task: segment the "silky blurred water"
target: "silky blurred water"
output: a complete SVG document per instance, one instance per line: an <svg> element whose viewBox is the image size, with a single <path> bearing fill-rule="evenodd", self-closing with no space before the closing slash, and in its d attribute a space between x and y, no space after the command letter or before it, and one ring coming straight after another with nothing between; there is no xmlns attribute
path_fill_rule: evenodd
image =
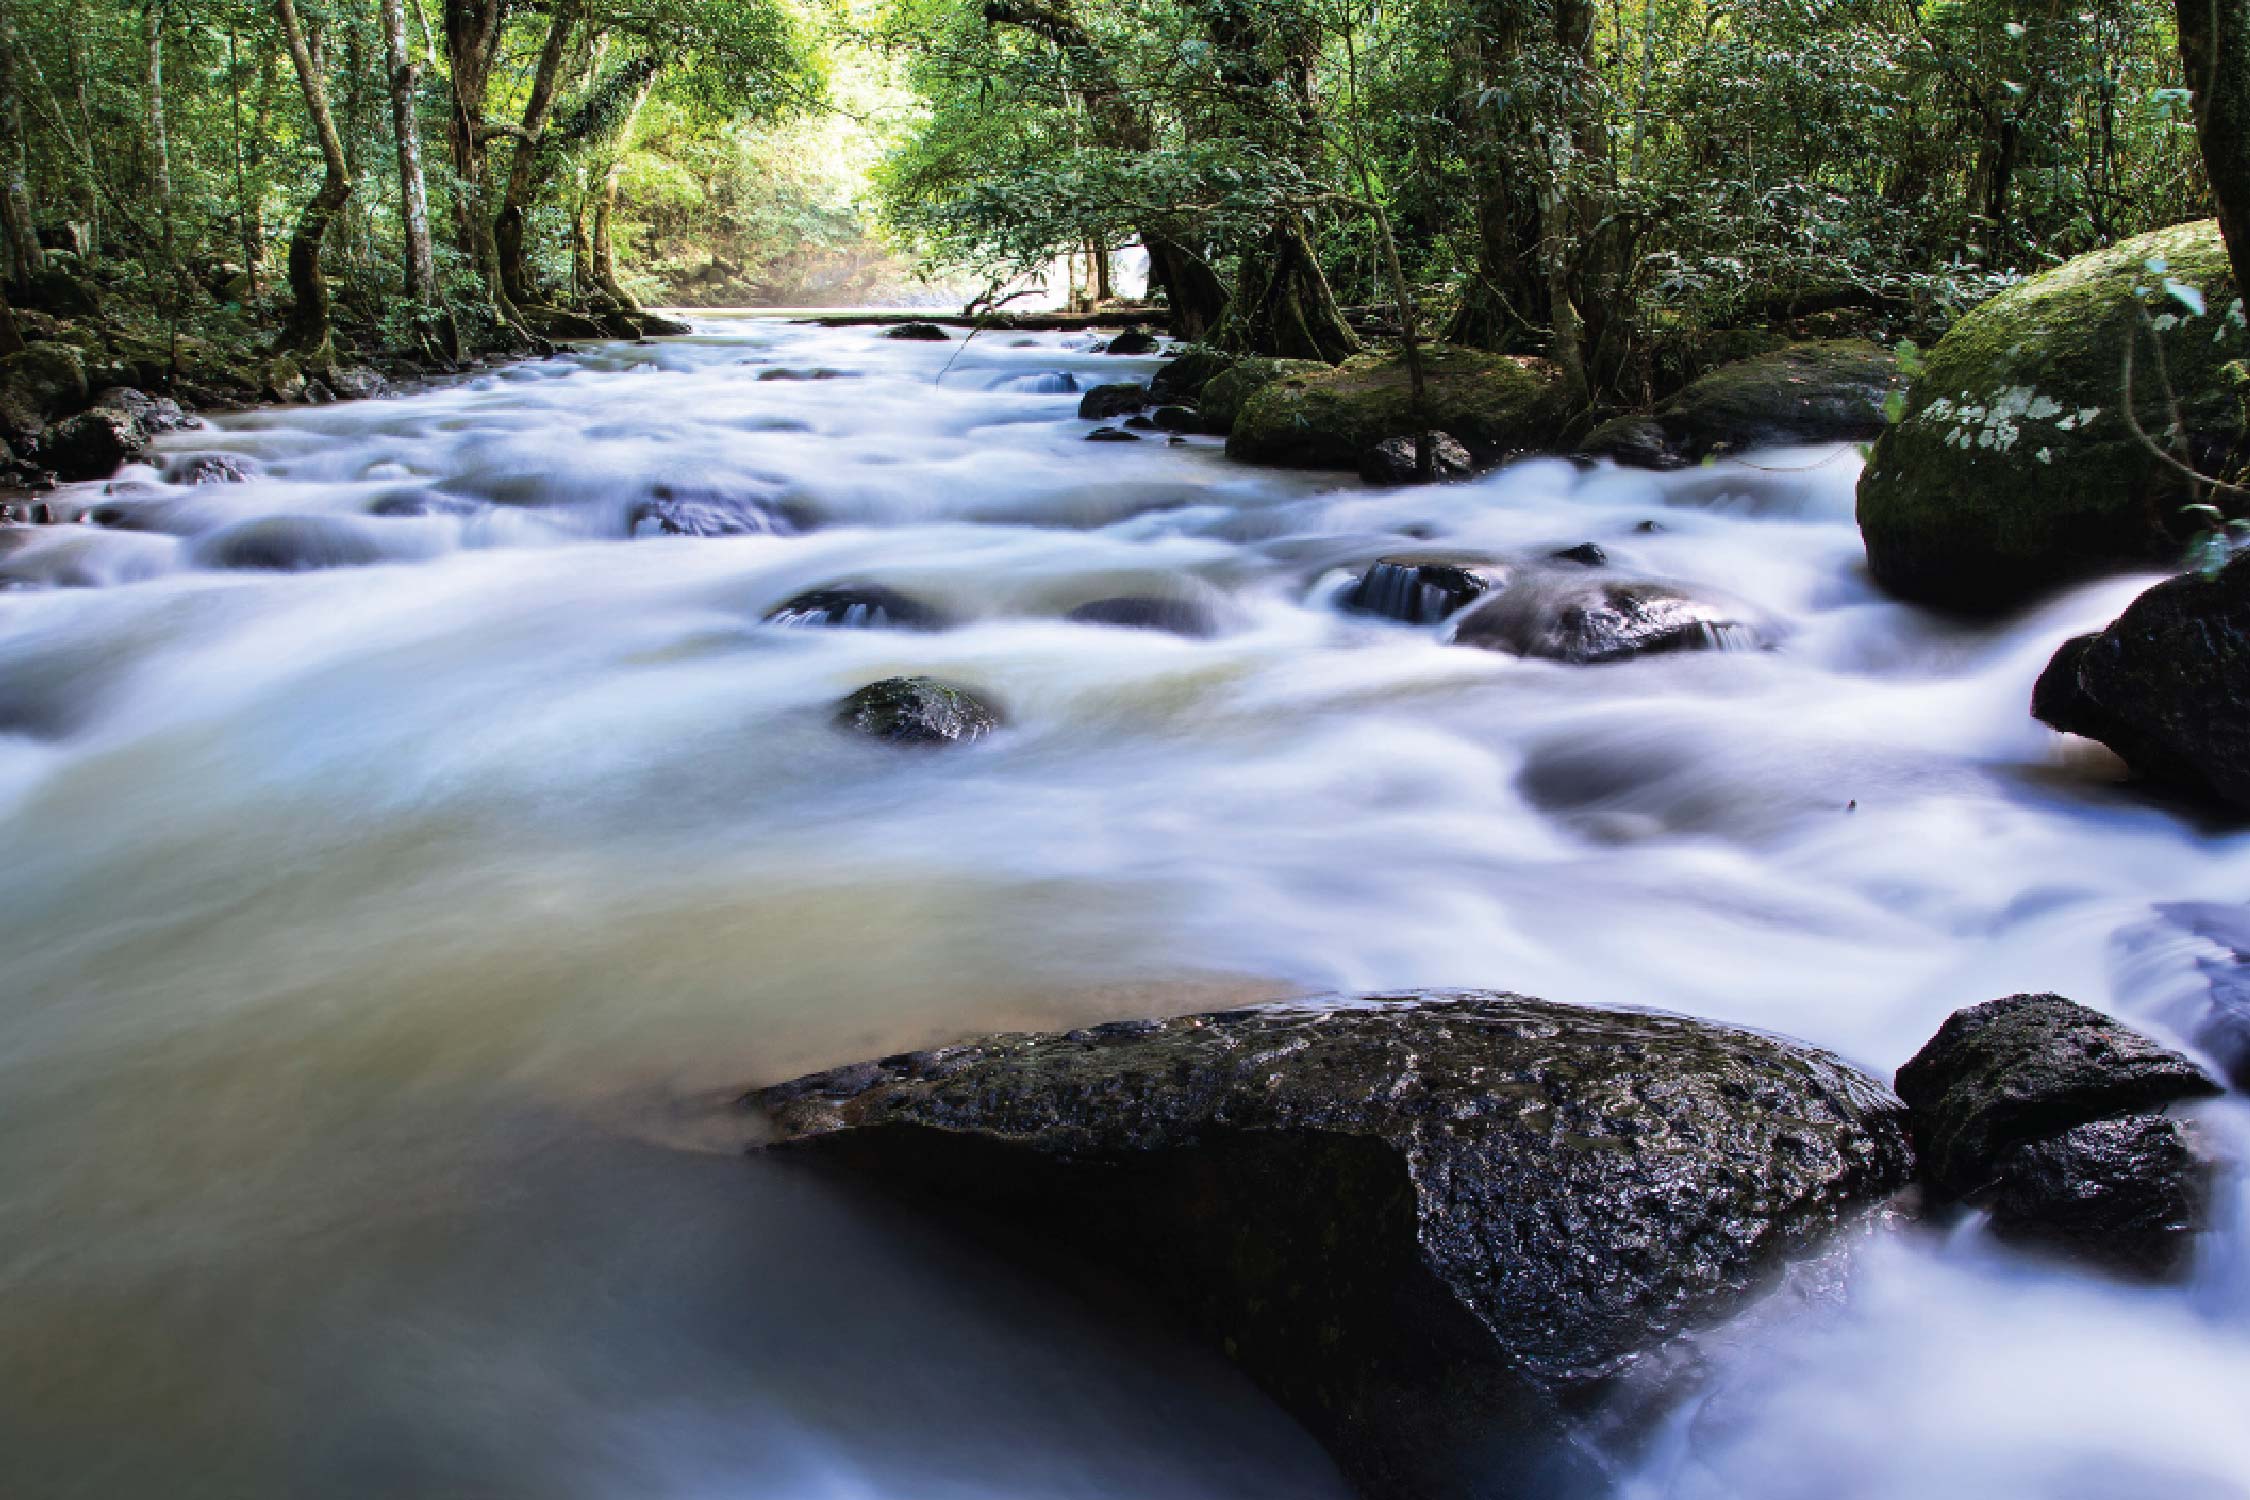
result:
<svg viewBox="0 0 2250 1500"><path fill-rule="evenodd" d="M1026 1277L898 1212L722 1150L709 1105L738 1086L1000 1026L1061 1025L1313 990L1448 984L1668 1007L1808 1037L1887 1075L1959 1004L2050 987L2162 1031L2194 1025L2207 942L2163 928L2155 904L2250 898L2250 839L2120 789L2109 758L2028 718L2029 685L2060 640L2107 622L2148 578L2092 584L2004 626L1962 628L1883 600L1867 582L1851 513L1856 453L1820 447L1661 477L1529 461L1467 485L1404 491L1226 465L1214 440L1088 445L1075 390L1154 369L1056 334L925 345L762 320L703 317L697 337L554 358L397 399L243 415L162 441L161 464L53 497L106 523L14 531L1 546L0 881L0 1493L15 1494L1248 1498L1342 1493L1320 1451L1211 1354ZM1975 1234L1871 1242L1838 1294L1792 1298L1710 1339L1717 1378L1619 1486L1621 1497L2250 1495L2250 1270L2233 1187L2189 1289L2127 1291L2002 1254ZM1489 653L1339 609L1350 573L1384 552L1441 547L1530 561L1593 540L1617 573L1721 589L1767 617L1778 646L1576 669ZM933 673L991 696L1009 727L978 746L920 755L843 737L828 719L852 688L899 672ZM889 587L949 617L938 632L782 627L762 617L805 590L853 581ZM1206 639L1067 621L1075 606L1121 595L1190 602L1219 621ZM181 483L204 454L240 458L248 483Z"/></svg>

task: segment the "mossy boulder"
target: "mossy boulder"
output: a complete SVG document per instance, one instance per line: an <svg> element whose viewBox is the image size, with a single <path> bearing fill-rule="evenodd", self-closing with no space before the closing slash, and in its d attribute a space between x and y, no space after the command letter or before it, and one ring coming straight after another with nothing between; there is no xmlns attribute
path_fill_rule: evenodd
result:
<svg viewBox="0 0 2250 1500"><path fill-rule="evenodd" d="M8 437L21 438L35 435L48 420L72 414L86 407L90 393L83 362L77 351L60 343L36 342L0 360L0 428Z"/></svg>
<svg viewBox="0 0 2250 1500"><path fill-rule="evenodd" d="M1444 345L1430 345L1421 351L1426 387L1425 407L1419 417L1413 412L1408 371L1401 353L1362 354L1338 366L1290 373L1260 388L1244 405L1229 434L1227 455L1240 461L1306 468L1356 469L1363 454L1385 440L1429 428L1448 432L1483 463L1513 452L1552 445L1561 425L1562 407L1555 378L1539 363Z"/></svg>
<svg viewBox="0 0 2250 1500"><path fill-rule="evenodd" d="M1252 356L1236 360L1205 380L1200 392L1200 407L1205 431L1215 435L1228 436L1250 398L1275 381L1295 376L1323 374L1331 368L1322 362Z"/></svg>
<svg viewBox="0 0 2250 1500"><path fill-rule="evenodd" d="M2243 401L2229 364L2250 354L2250 337L2217 228L2205 220L2147 234L2077 259L1995 297L1963 318L1932 350L1898 421L1878 439L1858 488L1858 516L1874 578L1897 596L1960 611L2004 610L2076 577L2175 557L2187 529L2178 512L2190 501L2189 481L2133 430L2122 409L2131 350L2133 409L2143 433L2166 444L2176 406L2185 458L2208 474L2230 469L2243 448Z"/></svg>
<svg viewBox="0 0 2250 1500"><path fill-rule="evenodd" d="M1796 343L1712 369L1663 402L1649 416L1616 418L1589 435L1583 451L1630 466L1677 469L1716 454L1794 443L1845 442L1876 437L1885 428L1885 400L1902 382L1897 355L1863 339L1832 339Z"/></svg>
<svg viewBox="0 0 2250 1500"><path fill-rule="evenodd" d="M1206 386L1235 363L1235 357L1202 345L1194 345L1187 348L1159 368L1151 379L1151 393L1156 400L1167 402L1194 401L1201 397Z"/></svg>

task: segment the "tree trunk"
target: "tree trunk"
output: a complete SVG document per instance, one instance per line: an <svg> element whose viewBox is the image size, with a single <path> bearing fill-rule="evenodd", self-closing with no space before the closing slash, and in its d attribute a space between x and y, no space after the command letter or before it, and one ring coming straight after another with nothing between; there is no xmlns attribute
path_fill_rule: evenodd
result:
<svg viewBox="0 0 2250 1500"><path fill-rule="evenodd" d="M528 336L503 286L489 198L484 107L509 0L445 0L444 25L452 98L447 132L458 190L455 206L458 240L477 268L493 320Z"/></svg>
<svg viewBox="0 0 2250 1500"><path fill-rule="evenodd" d="M556 0L521 122L521 134L514 146L502 204L494 222L495 245L504 294L519 310L534 303L529 281L526 247L526 219L535 194L542 141L558 92L565 49L578 17L582 0Z"/></svg>
<svg viewBox="0 0 2250 1500"><path fill-rule="evenodd" d="M151 184L160 219L162 252L167 282L167 301L176 300L177 287L169 284L175 279L172 192L168 139L163 88L163 36L168 0L148 0L144 12L145 60L145 100Z"/></svg>
<svg viewBox="0 0 2250 1500"><path fill-rule="evenodd" d="M437 282L415 103L420 69L408 47L403 0L381 0L381 13L400 181L406 291L448 354L458 353L458 337Z"/></svg>
<svg viewBox="0 0 2250 1500"><path fill-rule="evenodd" d="M1209 336L1221 320L1231 293L1202 255L1160 230L1143 227L1141 241L1150 258L1150 291L1163 288L1170 311L1170 332L1177 338L1201 341Z"/></svg>
<svg viewBox="0 0 2250 1500"><path fill-rule="evenodd" d="M624 166L624 157L640 112L655 87L657 72L652 69L642 82L615 133L612 156L604 170L600 189L596 198L592 231L592 267L595 284L618 311L638 315L644 311L639 301L618 281L612 229Z"/></svg>
<svg viewBox="0 0 2250 1500"><path fill-rule="evenodd" d="M44 266L28 186L28 168L16 70L16 38L12 0L0 0L0 237L5 239L5 280L22 287ZM8 328L13 333L14 325L11 313Z"/></svg>
<svg viewBox="0 0 2250 1500"><path fill-rule="evenodd" d="M324 367L333 363L328 291L321 265L321 250L329 228L348 202L352 187L344 153L327 101L323 80L311 54L293 0L276 0L276 11L285 43L298 76L307 111L320 145L325 167L324 182L306 207L290 240L287 268L294 304L282 334L282 346L300 353L308 366Z"/></svg>
<svg viewBox="0 0 2250 1500"><path fill-rule="evenodd" d="M2177 32L2186 78L2192 95L2198 139L2238 294L2250 298L2250 0L2177 0Z"/></svg>
<svg viewBox="0 0 2250 1500"><path fill-rule="evenodd" d="M1337 363L1359 351L1360 343L1342 317L1300 216L1285 211L1258 248L1245 254L1234 295L1212 337L1215 344L1232 351Z"/></svg>

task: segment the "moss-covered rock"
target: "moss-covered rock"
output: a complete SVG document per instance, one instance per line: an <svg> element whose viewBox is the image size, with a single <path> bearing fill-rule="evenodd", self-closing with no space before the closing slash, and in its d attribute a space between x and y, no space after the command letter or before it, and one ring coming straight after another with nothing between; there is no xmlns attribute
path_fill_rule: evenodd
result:
<svg viewBox="0 0 2250 1500"><path fill-rule="evenodd" d="M1444 430L1487 463L1510 452L1552 445L1561 424L1562 410L1554 377L1539 363L1440 344L1422 349L1426 389L1425 409L1419 418L1413 413L1406 362L1396 351L1358 356L1339 366L1290 373L1261 387L1244 405L1229 434L1228 456L1242 461L1295 467L1355 469L1362 454L1382 441L1427 428Z"/></svg>
<svg viewBox="0 0 2250 1500"><path fill-rule="evenodd" d="M2144 432L2163 441L2176 404L2189 461L2209 473L2230 467L2241 445L2243 404L2228 364L2250 354L2250 336L2216 226L2205 221L2157 231L2077 259L2001 294L1964 317L1935 347L1913 385L1901 420L1878 439L1858 489L1858 514L1871 568L1878 582L1900 597L1966 611L2002 610L2076 576L2176 555L2189 483L2132 430L2123 413L2127 353L2133 351L2133 409Z"/></svg>
<svg viewBox="0 0 2250 1500"><path fill-rule="evenodd" d="M1165 402L1195 401L1201 397L1206 386L1235 363L1235 357L1201 345L1188 347L1157 370L1151 380L1151 393L1155 399Z"/></svg>
<svg viewBox="0 0 2250 1500"><path fill-rule="evenodd" d="M1278 380L1294 376L1325 373L1330 367L1320 362L1254 356L1237 359L1206 379L1200 394L1200 406L1205 432L1223 436L1230 433L1247 401L1260 390Z"/></svg>
<svg viewBox="0 0 2250 1500"><path fill-rule="evenodd" d="M1711 455L1785 444L1851 441L1872 438L1884 430L1884 401L1901 382L1897 355L1865 340L1835 339L1796 343L1718 367L1690 383L1645 417L1618 418L1589 434L1584 451L1634 467L1673 468L1695 463Z"/></svg>
<svg viewBox="0 0 2250 1500"><path fill-rule="evenodd" d="M77 351L62 343L36 342L0 360L0 427L8 437L23 438L36 434L48 420L75 413L85 407L90 393L82 359Z"/></svg>

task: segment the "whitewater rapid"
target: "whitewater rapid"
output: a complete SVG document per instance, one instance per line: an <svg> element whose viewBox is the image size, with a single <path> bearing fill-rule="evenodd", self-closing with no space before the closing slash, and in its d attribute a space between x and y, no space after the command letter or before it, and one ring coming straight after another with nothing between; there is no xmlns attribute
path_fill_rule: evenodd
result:
<svg viewBox="0 0 2250 1500"><path fill-rule="evenodd" d="M872 331L700 315L696 337L554 357L388 400L240 414L160 441L159 463L49 500L102 522L9 532L0 545L0 1429L8 1495L782 1496L784 1500L1340 1496L1325 1457L1215 1357L1003 1267L897 1210L706 1147L711 1103L739 1086L1003 1026L1056 1026L1330 989L1487 985L1573 1002L1651 1004L1806 1037L1887 1076L1960 1004L2051 988L2182 1041L2212 947L2159 921L2156 904L2250 898L2250 838L2119 788L2109 758L2028 718L2029 686L2057 643L2107 622L2150 578L2092 583L2006 624L1971 629L1886 601L1869 584L1852 518L1853 450L1793 449L1666 477L1529 460L1463 486L1397 490L1226 464L1214 439L1088 444L1075 390L1154 370L1062 334L903 344ZM1618 1483L1626 1498L2250 1496L2250 1240L2233 1182L2191 1287L2129 1291L2000 1253L1979 1235L1878 1237L1842 1276L1710 1336L1714 1385ZM1339 606L1352 574L1382 553L1439 548L1529 560L1591 540L1619 573L1723 589L1773 623L1777 646L1577 668L1464 648ZM913 671L965 684L1003 707L1007 729L978 745L918 756L839 735L831 706L866 681ZM790 628L764 616L806 590L855 581L893 588L950 620L935 632ZM1218 622L1207 639L1069 621L1079 604L1142 594L1191 602ZM243 483L183 483L206 455L230 455ZM2250 1136L2233 1098L2205 1112L2222 1138Z"/></svg>

